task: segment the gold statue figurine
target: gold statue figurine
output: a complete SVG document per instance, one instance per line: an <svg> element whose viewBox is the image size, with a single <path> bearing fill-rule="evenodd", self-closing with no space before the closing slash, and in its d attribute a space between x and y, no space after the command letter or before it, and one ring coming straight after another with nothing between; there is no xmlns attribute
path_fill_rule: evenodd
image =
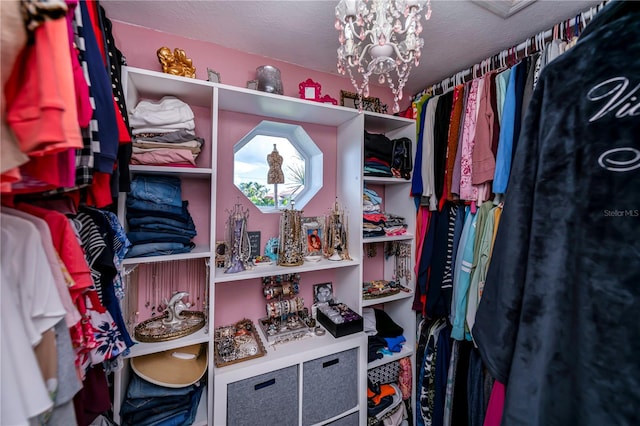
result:
<svg viewBox="0 0 640 426"><path fill-rule="evenodd" d="M172 53L170 48L163 46L157 50L157 56L160 63L161 63L163 72L169 74L187 77L191 78L195 78L195 74L196 70L192 63L191 59L187 58L185 51L176 47Z"/></svg>

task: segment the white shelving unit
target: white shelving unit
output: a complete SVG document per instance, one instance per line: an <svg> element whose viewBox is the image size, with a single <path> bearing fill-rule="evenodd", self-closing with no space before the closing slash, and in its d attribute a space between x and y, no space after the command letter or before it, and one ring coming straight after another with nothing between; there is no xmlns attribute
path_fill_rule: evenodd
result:
<svg viewBox="0 0 640 426"><path fill-rule="evenodd" d="M414 203L410 196L411 180L391 177L362 176L363 182L367 187L375 189L378 195L382 197L385 212L404 217L407 224L407 233L399 235L363 238L363 244L378 244L378 255L374 262L383 262L383 269L382 276L375 279L393 280L394 259L381 260L384 243L400 241L410 244L411 250L411 258L410 262L411 278L408 291L377 299L363 300L362 307L373 307L384 310L394 321L404 329L403 335L407 340L401 351L368 363L368 370L409 356L411 363L415 367L416 329L416 316L412 306L415 291L416 279L414 272L415 256L415 242L416 216ZM409 138L412 142L412 160L415 156L416 142L416 129L414 120L407 119L372 113L365 113L365 130L373 134L383 134L392 140L404 137ZM415 398L415 377L412 384L412 394Z"/></svg>
<svg viewBox="0 0 640 426"><path fill-rule="evenodd" d="M358 227L362 220L362 173L364 129L378 129L393 137L408 136L413 140L415 135L415 121L374 113L361 113L353 109L314 102L199 80L185 78L127 66L123 70L123 83L127 104L130 110L142 99L158 100L167 95L173 95L190 105L196 112L196 134L205 139L207 147L197 159L198 167L189 169L168 167L131 166L132 175L150 173L180 177L184 193L190 187L197 187L197 197L208 206L208 211L195 214L190 209L198 230L198 240L194 251L185 254L125 259L125 267L131 269L162 262L200 259L211 266L208 282L203 283L209 296L206 327L192 335L162 343L137 343L125 360L125 367L114 375L114 421L120 422L119 411L125 396L131 372L128 362L129 358L199 343L209 343L207 386L202 398L195 425L223 425L227 423L227 392L229 384L293 366L297 368L299 381L298 424L303 426L303 374L306 366L319 358L353 350L357 352L357 405L317 424L356 418L359 425L366 425L366 372L373 364L367 366L367 337L361 332L335 339L328 333L273 347L268 345L265 336L261 336L267 352L265 356L218 368L214 363L213 331L217 327L229 324L216 324L216 309L222 309L227 301L216 297L216 286L239 282L252 286L257 278L273 275L327 271L342 285L334 286L335 296L359 313L370 303L363 303L361 285L363 278L363 239ZM215 241L224 240L224 235L216 235L217 225L225 221L226 217L217 217L218 157L222 144L230 144L223 123L231 113L275 121L294 122L301 125L327 126L334 135L338 158L335 194L344 208L350 228L348 245L352 260L335 262L326 260L307 263L297 267L264 266L234 274L226 274L215 266ZM415 316L411 310L411 292L376 301L384 302L386 310L405 328L408 342L400 356L411 356L415 344ZM406 181L375 178L368 178L372 184L383 185L389 205L406 205L393 212L406 217L411 232L415 227ZM119 217L126 227L126 193L119 197ZM412 233L375 241L413 240ZM332 177L327 176L324 183L333 184ZM238 312L238 320L242 319L244 313Z"/></svg>

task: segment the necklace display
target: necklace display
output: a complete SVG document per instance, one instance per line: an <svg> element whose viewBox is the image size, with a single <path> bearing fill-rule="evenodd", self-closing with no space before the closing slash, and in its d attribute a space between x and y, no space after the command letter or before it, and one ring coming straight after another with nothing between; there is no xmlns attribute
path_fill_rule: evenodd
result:
<svg viewBox="0 0 640 426"><path fill-rule="evenodd" d="M227 273L237 273L251 268L249 261L250 259L250 242L247 230L247 223L249 214L248 210L240 204L236 203L231 211L227 210L228 215L227 226L228 237L227 240L230 250L230 254L228 258L228 263L224 272Z"/></svg>
<svg viewBox="0 0 640 426"><path fill-rule="evenodd" d="M280 218L278 258L277 264L281 266L298 266L303 264L304 260L304 253L303 244L301 236L302 226L302 212L293 208L282 211Z"/></svg>
<svg viewBox="0 0 640 426"><path fill-rule="evenodd" d="M410 286L412 277L410 263L411 265L411 244L406 242L399 242L389 242L385 244L385 259L393 256L395 260L394 263L394 279L399 284L406 287Z"/></svg>
<svg viewBox="0 0 640 426"><path fill-rule="evenodd" d="M343 209L340 208L336 199L336 201L333 208L330 213L326 218L326 238L324 243L325 251L326 249L325 256L330 260L336 261L345 260L351 260L348 250L348 229Z"/></svg>
<svg viewBox="0 0 640 426"><path fill-rule="evenodd" d="M377 248L375 243L368 243L365 245L366 249L367 257L370 258L372 258L376 256L377 254Z"/></svg>

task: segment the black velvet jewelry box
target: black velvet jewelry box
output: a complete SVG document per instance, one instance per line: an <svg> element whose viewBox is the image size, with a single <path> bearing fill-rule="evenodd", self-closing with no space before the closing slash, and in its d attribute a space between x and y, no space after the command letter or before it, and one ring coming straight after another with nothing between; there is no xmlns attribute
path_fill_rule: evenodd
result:
<svg viewBox="0 0 640 426"><path fill-rule="evenodd" d="M363 331L363 318L358 314L343 304L339 304L335 305L331 305L330 308L339 313L344 322L340 323L334 322L320 307L317 311L317 321L322 325L336 338Z"/></svg>

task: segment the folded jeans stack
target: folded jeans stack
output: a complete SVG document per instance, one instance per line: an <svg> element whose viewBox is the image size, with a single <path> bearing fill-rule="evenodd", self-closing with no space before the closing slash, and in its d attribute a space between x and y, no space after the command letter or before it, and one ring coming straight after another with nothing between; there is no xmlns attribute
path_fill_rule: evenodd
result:
<svg viewBox="0 0 640 426"><path fill-rule="evenodd" d="M192 424L195 418L202 393L205 386L199 382L190 386L173 388L153 384L141 378L137 374L133 374L127 390L126 398L120 410L123 426L133 425L140 426L172 426Z"/></svg>
<svg viewBox="0 0 640 426"><path fill-rule="evenodd" d="M181 185L179 178L153 175L138 175L131 181L131 190L127 197L127 218L129 226L127 237L132 245L126 257L140 257L175 254L190 252L195 246L191 240L197 235L194 222L188 211L188 202L182 200Z"/></svg>

